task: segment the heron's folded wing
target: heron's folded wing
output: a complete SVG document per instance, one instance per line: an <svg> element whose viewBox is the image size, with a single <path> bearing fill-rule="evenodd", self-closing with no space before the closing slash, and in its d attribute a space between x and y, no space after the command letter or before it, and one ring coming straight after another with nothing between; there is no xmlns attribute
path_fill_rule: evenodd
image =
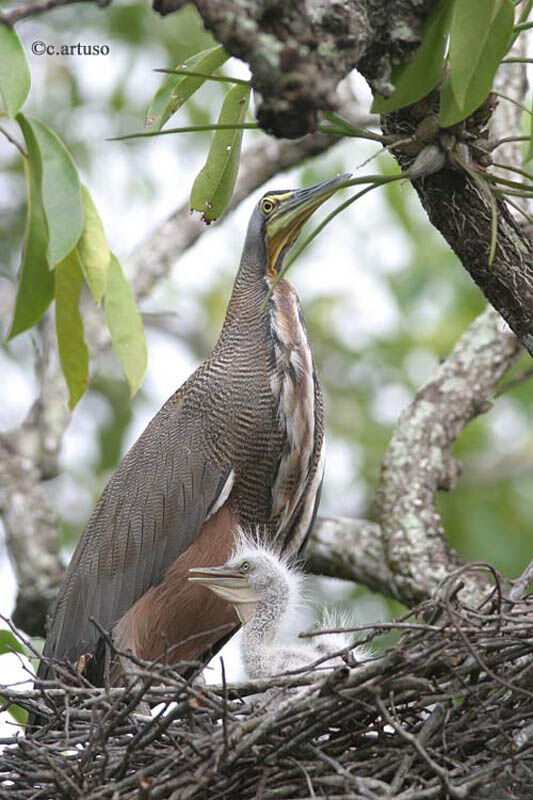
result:
<svg viewBox="0 0 533 800"><path fill-rule="evenodd" d="M131 606L151 587L159 583L168 567L193 541L222 496L228 495L233 475L230 464L220 465L208 456L202 432L202 413L169 401L156 416L123 460L106 487L78 544L61 588L54 617L44 651L46 658L77 660L82 654L93 653L100 636L93 618L108 632ZM38 673L44 678L47 671L44 666Z"/></svg>

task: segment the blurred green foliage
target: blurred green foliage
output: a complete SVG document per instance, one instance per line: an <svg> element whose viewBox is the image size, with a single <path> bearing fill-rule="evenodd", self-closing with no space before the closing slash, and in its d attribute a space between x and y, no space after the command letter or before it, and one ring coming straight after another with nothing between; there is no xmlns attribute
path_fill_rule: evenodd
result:
<svg viewBox="0 0 533 800"><path fill-rule="evenodd" d="M484 306L483 298L446 244L427 221L410 187L391 183L381 189L380 223L369 230L372 237L386 231L393 247L400 242L402 254L394 269L380 271L378 278L396 306L398 322L384 332L365 336L352 345L341 331L345 306L342 292L305 293L305 273L296 264L290 276L304 299L304 310L326 398L327 431L332 452L339 446L352 455L344 461L342 499L334 481L326 488L324 509L332 514L341 498L342 512L373 517L373 497L383 455L400 408L387 416L379 410L380 400L390 387L407 402ZM148 104L161 79L149 70L172 65L213 43L190 8L161 20L145 3L117 3L99 11L91 5L60 9L32 24L31 34L22 32L26 46L34 38L75 40L72 31L83 31L83 40L109 44L117 59L112 80L85 81L64 59L30 59L34 83L30 97L31 111L54 126L64 140L89 182L99 169L99 148L104 138L141 130ZM456 490L438 497L449 541L463 557L489 561L508 575L517 575L531 557L533 549L533 430L532 383L526 381L494 399L494 409L469 425L456 446L456 455L464 463L464 474ZM146 391L130 403L125 385L107 372L105 360L100 373L93 377L89 394L104 400L108 411L97 424L96 459L78 468L73 480L83 482L95 501L104 480L120 458L132 419L147 402ZM213 343L221 323L238 258L239 245L213 285L180 294L180 300L202 310L179 330L179 344L185 339L199 360ZM24 217L24 193L18 153L2 141L3 179L9 187L0 221L5 259L2 271L15 275ZM128 194L150 214L150 205L165 175L154 175L147 157L149 144L141 140L115 144L117 155L128 160ZM352 168L362 157L357 141L338 153L310 162L299 173L304 185ZM226 88L217 84L205 87L182 111L184 123L213 121ZM365 221L354 224L341 220L334 236L327 228L324 234L334 252L336 235L356 254ZM191 152L206 153L210 136L195 134L186 139ZM172 310L176 287L165 283L158 289L159 303ZM82 521L63 525L65 536L72 541L81 532ZM381 156L377 164L384 173L392 169L393 162ZM305 256L311 260L319 247L315 241ZM528 368L525 357L512 374ZM95 71L107 69L101 61L94 65ZM136 244L123 243L125 254ZM379 314L379 308L370 307L368 314Z"/></svg>

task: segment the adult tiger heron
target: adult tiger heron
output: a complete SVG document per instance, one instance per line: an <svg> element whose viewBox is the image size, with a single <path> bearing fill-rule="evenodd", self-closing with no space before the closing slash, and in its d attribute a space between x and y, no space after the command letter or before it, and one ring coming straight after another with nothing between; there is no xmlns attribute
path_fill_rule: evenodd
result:
<svg viewBox="0 0 533 800"><path fill-rule="evenodd" d="M117 649L151 661L165 654L172 663L199 658L217 650L237 625L232 607L187 580L189 567L224 564L231 553L237 528L259 528L267 541L276 541L285 553L303 549L316 514L324 464L322 397L297 296L287 281L281 280L268 298L272 282L305 222L348 176L341 176L304 190L267 192L259 202L251 217L240 264L220 336L211 355L162 407L121 463L105 489L78 544L61 588L38 676L49 677L55 660L70 660L95 684L102 683L107 667L105 630L109 632Z"/></svg>

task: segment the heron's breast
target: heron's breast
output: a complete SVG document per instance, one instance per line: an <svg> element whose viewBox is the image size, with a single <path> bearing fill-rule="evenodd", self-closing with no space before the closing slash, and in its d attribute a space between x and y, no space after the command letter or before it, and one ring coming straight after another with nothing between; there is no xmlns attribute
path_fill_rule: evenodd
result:
<svg viewBox="0 0 533 800"><path fill-rule="evenodd" d="M316 448L322 445L317 440L315 398L315 377L311 352L298 300L289 285L285 284L282 291L276 292L273 299L271 318L273 345L273 370L270 377L270 388L276 405L278 422L283 434L283 444L272 489L272 514L277 523L278 530L283 531L290 523L308 487L315 460Z"/></svg>

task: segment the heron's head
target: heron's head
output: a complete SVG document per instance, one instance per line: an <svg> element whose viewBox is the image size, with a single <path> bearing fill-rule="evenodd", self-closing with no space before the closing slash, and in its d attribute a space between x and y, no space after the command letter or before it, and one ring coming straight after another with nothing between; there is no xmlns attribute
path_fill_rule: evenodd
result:
<svg viewBox="0 0 533 800"><path fill-rule="evenodd" d="M332 196L351 175L343 174L306 189L290 190L273 190L264 194L254 210L249 225L244 254L253 258L258 263L265 264L265 276L272 279L282 267L284 258L296 240L304 224L319 206Z"/></svg>
<svg viewBox="0 0 533 800"><path fill-rule="evenodd" d="M290 566L287 559L272 550L257 544L241 542L224 565L216 567L197 567L189 570L189 582L203 585L220 597L233 605L242 622L247 622L254 616L257 604L262 601L275 605L287 607L292 597L296 602L302 578L299 572Z"/></svg>

